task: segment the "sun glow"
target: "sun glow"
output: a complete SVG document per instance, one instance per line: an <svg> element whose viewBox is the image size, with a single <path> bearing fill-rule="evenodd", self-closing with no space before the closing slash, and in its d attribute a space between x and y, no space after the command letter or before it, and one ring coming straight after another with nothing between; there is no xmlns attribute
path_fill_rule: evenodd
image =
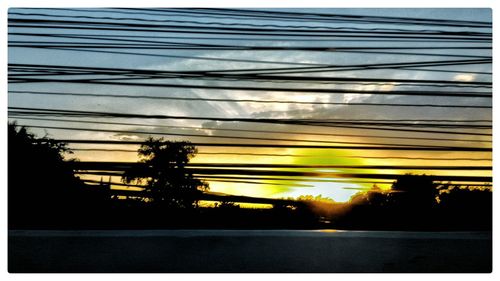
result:
<svg viewBox="0 0 500 281"><path fill-rule="evenodd" d="M264 180L257 177L249 179L255 184L243 183L208 181L210 185L210 191L249 196L275 198L286 198L291 197L295 198L302 195L309 195L329 197L339 202L343 202L348 201L351 196L360 191L371 188L373 184L369 182L351 182L340 177L326 177L316 178L297 176L299 177L266 177ZM212 156L202 155L196 157L196 163L208 162L227 163L253 163L280 164L311 165L311 168L294 168L293 171L318 173L325 172L332 174L339 173L352 173L353 169L327 169L314 166L323 165L350 165L355 166L364 164L364 160L353 158L347 158L349 151L339 150L291 149L279 150L279 153L298 156L283 157L273 156L256 158L251 156L217 156L216 159ZM374 171L367 169L356 169L357 172L369 173ZM275 171L285 171L285 168L271 168ZM388 188L384 184L380 188Z"/></svg>

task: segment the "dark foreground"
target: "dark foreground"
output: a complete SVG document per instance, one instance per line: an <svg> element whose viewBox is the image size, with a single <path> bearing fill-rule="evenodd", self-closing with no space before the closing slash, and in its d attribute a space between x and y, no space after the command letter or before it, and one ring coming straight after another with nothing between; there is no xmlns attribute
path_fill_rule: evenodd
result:
<svg viewBox="0 0 500 281"><path fill-rule="evenodd" d="M8 267L10 273L39 272L91 272L95 273L116 272L290 272L465 272L484 273L492 271L492 239L491 232L408 232L386 231L336 231L314 230L113 230L69 231L11 230L9 234L8 248Z"/></svg>

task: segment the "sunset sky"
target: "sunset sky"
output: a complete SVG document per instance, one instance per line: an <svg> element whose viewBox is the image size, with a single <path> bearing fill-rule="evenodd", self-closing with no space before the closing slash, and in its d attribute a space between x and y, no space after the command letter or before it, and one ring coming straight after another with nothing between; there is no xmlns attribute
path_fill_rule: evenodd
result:
<svg viewBox="0 0 500 281"><path fill-rule="evenodd" d="M43 9L9 9L9 120L28 127L35 134L61 140L114 141L141 142L149 136L192 141L198 148L198 155L192 159L192 168L204 171L196 176L209 182L211 192L274 198L319 195L346 202L353 194L376 185L387 190L397 174L413 173L440 176L447 181L480 184L491 182L491 148L492 92L491 9L272 9L227 10L211 9L91 9L87 8ZM137 162L137 144L68 142L74 153L66 158L77 158L81 161ZM83 179L100 180L101 175L80 175ZM112 182L120 182L120 177L111 177Z"/></svg>

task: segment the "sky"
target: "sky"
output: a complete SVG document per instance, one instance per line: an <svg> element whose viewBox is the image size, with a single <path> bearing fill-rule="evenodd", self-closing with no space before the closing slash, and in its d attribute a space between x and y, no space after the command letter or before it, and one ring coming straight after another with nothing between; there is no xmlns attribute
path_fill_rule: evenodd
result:
<svg viewBox="0 0 500 281"><path fill-rule="evenodd" d="M485 127L469 129L435 127L441 122L454 125L491 125L491 97L473 97L477 93L491 94L491 62L459 64L449 62L491 59L491 42L455 39L492 31L489 26L464 26L453 21L492 22L491 9L264 9L243 17L241 11L231 12L182 10L73 9L9 9L9 75L17 75L9 82L9 119L30 127L32 132L58 139L124 141L141 141L151 134L171 140L188 140L194 143L225 143L303 146L309 145L362 146L379 145L448 146L491 148L491 130ZM270 168L251 167L246 170L313 172L315 176L286 177L274 178L240 173L241 178L223 181L207 178L212 192L274 198L320 195L344 202L355 193L371 187L374 180L344 174L403 174L408 172L447 176L491 176L491 170L428 170L428 166L491 166L491 151L370 150L366 149L287 147L231 147L198 146L199 154L192 160L192 164L215 163L224 166L235 164L260 164L275 165ZM69 144L75 153L71 156L83 161L137 161L136 145ZM172 78L109 80L127 76L97 75L46 75L48 65L55 66L145 70L178 75ZM210 118L215 119L163 119L53 116L35 117L30 113L20 113L20 108L70 110L128 114ZM96 25L85 25L88 29L62 28L61 20L107 22L101 26L123 28L123 23L141 25L170 25L153 31L95 30ZM22 78L47 79L101 78L101 82L137 83L141 86L90 83L26 82ZM328 67L331 71L308 72L262 69L292 67ZM380 68L384 64L414 64L439 62L444 65ZM353 122L397 122L400 126L356 126ZM353 21L351 17L325 19L316 14L365 16L366 21ZM313 120L317 126L280 124L287 120ZM183 47L188 46L192 49L147 49L144 44ZM417 24L401 21L407 18L435 20L432 24ZM337 127L318 125L320 121L348 122ZM204 77L178 78L179 73L191 75L204 72ZM231 50L213 49L206 44L232 46ZM222 118L244 118L246 122L226 122ZM242 35L219 33L253 29ZM465 96L436 96L437 92L460 94ZM377 183L382 188L389 188L392 179L385 179L386 184ZM369 69L348 70L361 65L370 65ZM293 17L287 12L314 14ZM266 123L247 122L254 119L267 119ZM276 165L301 165L300 168L280 167ZM278 80L272 75L285 76L289 81ZM383 106L379 104L404 104L409 106ZM19 71L28 64L31 72ZM292 29L280 34L276 29ZM82 178L95 179L100 177L87 175ZM270 35L263 35L263 29L269 29ZM372 166L388 166L393 168L381 169ZM430 92L426 97L414 93ZM33 68L45 75L37 76ZM408 130L426 130L432 132L417 132ZM220 79L221 72L230 74ZM403 165L417 168L400 169ZM256 78L254 72L266 78ZM390 93L405 92L405 96ZM441 33L444 39L435 40ZM256 87L264 90L248 90ZM133 44L116 46L110 44Z"/></svg>

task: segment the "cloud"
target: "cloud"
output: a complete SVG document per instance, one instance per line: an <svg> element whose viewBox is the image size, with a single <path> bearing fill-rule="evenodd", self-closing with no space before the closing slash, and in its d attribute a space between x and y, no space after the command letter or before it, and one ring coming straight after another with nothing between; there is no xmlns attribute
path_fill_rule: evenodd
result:
<svg viewBox="0 0 500 281"><path fill-rule="evenodd" d="M135 141L140 139L140 137L136 135L124 134L116 134L112 137L115 139L117 139L123 141Z"/></svg>
<svg viewBox="0 0 500 281"><path fill-rule="evenodd" d="M471 82L475 80L476 76L477 75L471 74L458 74L453 77L454 82L455 81L467 82Z"/></svg>

